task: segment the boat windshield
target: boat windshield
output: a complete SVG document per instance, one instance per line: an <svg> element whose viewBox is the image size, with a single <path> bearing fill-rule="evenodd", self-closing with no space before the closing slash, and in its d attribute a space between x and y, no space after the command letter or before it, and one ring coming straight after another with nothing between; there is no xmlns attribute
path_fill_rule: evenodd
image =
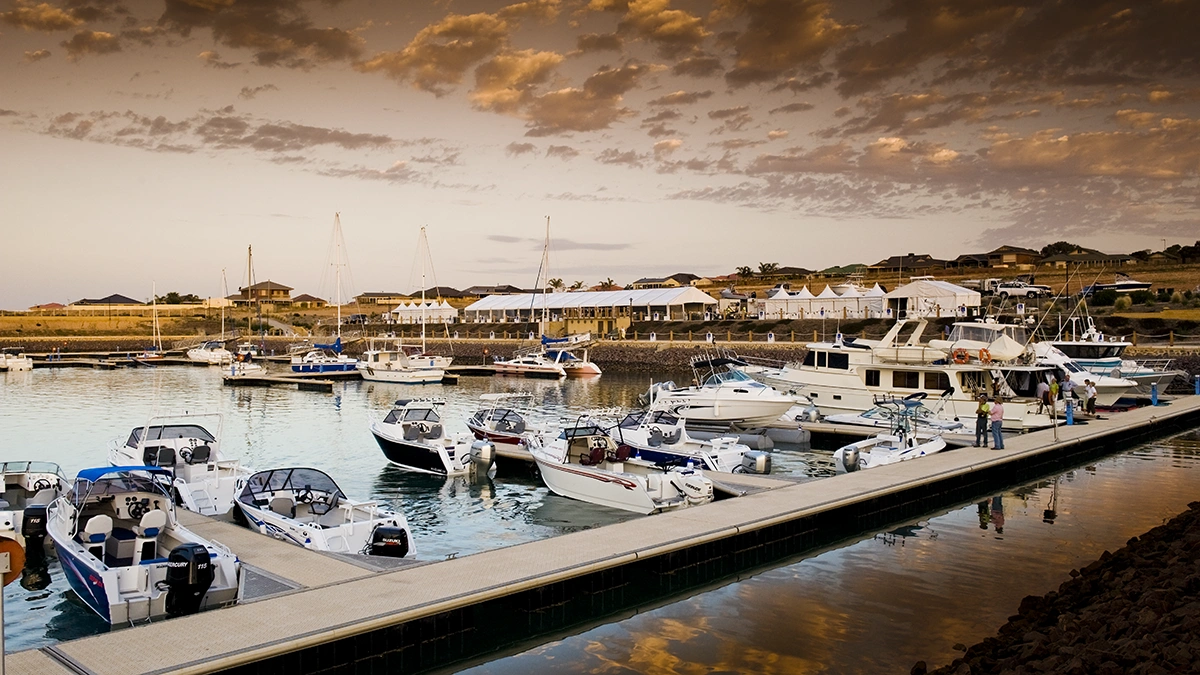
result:
<svg viewBox="0 0 1200 675"><path fill-rule="evenodd" d="M134 428L131 433L126 445L135 448L140 444L143 430L147 431L146 440L190 439L195 438L207 443L216 443L215 437L201 426L192 424L183 424L179 425L159 425L151 426L147 429L143 427Z"/></svg>
<svg viewBox="0 0 1200 675"><path fill-rule="evenodd" d="M637 428L642 422L646 414L644 411L637 411L629 414L619 422L619 427L624 428Z"/></svg>
<svg viewBox="0 0 1200 675"><path fill-rule="evenodd" d="M435 409L422 407L416 408L392 409L384 420L384 423L393 424L404 422L427 421L436 423L440 421L440 417Z"/></svg>
<svg viewBox="0 0 1200 675"><path fill-rule="evenodd" d="M79 509L87 501L94 501L99 498L110 495L117 495L140 492L158 493L169 497L169 488L164 483L167 479L157 474L153 477L124 472L105 475L93 482L83 478L77 478L71 491L70 502Z"/></svg>
<svg viewBox="0 0 1200 675"><path fill-rule="evenodd" d="M0 473L6 474L34 473L61 474L61 468L56 464L51 462L31 461L12 461L0 464Z"/></svg>
<svg viewBox="0 0 1200 675"><path fill-rule="evenodd" d="M734 383L757 384L753 379L740 370L730 370L722 372L715 373L704 381L704 386L715 386L726 383Z"/></svg>
<svg viewBox="0 0 1200 675"><path fill-rule="evenodd" d="M565 428L561 431L558 437L560 439L567 440L577 438L593 436L602 436L606 435L601 429L594 425L588 425L576 427Z"/></svg>
<svg viewBox="0 0 1200 675"><path fill-rule="evenodd" d="M248 479L238 499L244 502L264 493L285 490L309 490L335 494L345 499L344 494L332 479L326 474L318 470L309 468L287 468L260 472L253 475Z"/></svg>
<svg viewBox="0 0 1200 675"><path fill-rule="evenodd" d="M678 424L678 418L670 413L665 411L658 411L653 414L652 423L667 426L674 426Z"/></svg>
<svg viewBox="0 0 1200 675"><path fill-rule="evenodd" d="M1114 344L1110 343L1056 343L1056 347L1074 359L1094 359L1117 358L1121 356L1127 344L1123 343Z"/></svg>

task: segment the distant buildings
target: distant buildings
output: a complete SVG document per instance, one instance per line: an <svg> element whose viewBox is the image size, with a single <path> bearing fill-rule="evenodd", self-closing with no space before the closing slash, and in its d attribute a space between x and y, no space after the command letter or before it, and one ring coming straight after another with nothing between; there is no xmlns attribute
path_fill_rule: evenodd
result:
<svg viewBox="0 0 1200 675"><path fill-rule="evenodd" d="M294 288L268 280L247 287L239 288L239 293L228 297L235 305L245 305L255 303L264 303L286 305L291 303L290 291Z"/></svg>

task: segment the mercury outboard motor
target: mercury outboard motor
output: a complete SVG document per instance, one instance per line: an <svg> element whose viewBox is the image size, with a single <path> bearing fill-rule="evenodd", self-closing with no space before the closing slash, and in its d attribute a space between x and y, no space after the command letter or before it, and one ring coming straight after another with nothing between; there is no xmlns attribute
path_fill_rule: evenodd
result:
<svg viewBox="0 0 1200 675"><path fill-rule="evenodd" d="M769 452L755 451L749 451L743 454L739 469L741 473L764 474L769 474L771 470L771 456Z"/></svg>
<svg viewBox="0 0 1200 675"><path fill-rule="evenodd" d="M215 575L209 552L202 543L186 543L172 549L168 557L166 577L165 582L168 587L166 609L168 616L180 616L198 612L202 601L213 581Z"/></svg>
<svg viewBox="0 0 1200 675"><path fill-rule="evenodd" d="M369 550L369 555L402 558L409 552L410 546L407 531L401 527L380 525L372 532Z"/></svg>
<svg viewBox="0 0 1200 675"><path fill-rule="evenodd" d="M44 540L47 534L47 505L28 505L23 512L20 532L25 540L25 544L27 565L37 565L45 561L45 555Z"/></svg>

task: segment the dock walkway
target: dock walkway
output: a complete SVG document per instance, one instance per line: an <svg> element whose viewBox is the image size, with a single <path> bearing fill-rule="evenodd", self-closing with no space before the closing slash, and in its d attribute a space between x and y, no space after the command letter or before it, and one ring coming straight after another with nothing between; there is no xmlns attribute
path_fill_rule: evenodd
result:
<svg viewBox="0 0 1200 675"><path fill-rule="evenodd" d="M305 586L294 591L224 609L85 638L10 656L11 673L93 673L97 675L230 672L394 672L429 669L487 653L680 592L949 506L1098 457L1143 440L1200 425L1200 397L1186 397L1165 406L1138 409L1058 430L1058 442L1049 430L1008 438L1006 450L963 448L889 466L798 484L761 476L735 476L761 488L737 498L449 560L373 573L349 564L314 562L311 556L248 532L244 542L232 532L202 523L195 527L234 548L248 563Z"/></svg>

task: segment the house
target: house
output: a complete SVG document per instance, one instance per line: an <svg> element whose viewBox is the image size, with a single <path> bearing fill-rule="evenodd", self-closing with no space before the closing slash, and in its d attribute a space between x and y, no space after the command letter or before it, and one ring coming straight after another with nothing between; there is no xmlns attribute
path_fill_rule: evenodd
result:
<svg viewBox="0 0 1200 675"><path fill-rule="evenodd" d="M919 254L909 253L902 256L893 256L868 267L869 271L878 273L897 272L912 272L920 270L943 269L947 267L947 261L934 258L928 254Z"/></svg>
<svg viewBox="0 0 1200 675"><path fill-rule="evenodd" d="M49 310L56 310L65 308L64 304L52 302L50 303L41 304L29 307L29 310L33 311L42 310L44 311Z"/></svg>
<svg viewBox="0 0 1200 675"><path fill-rule="evenodd" d="M466 297L465 293L451 287L436 286L425 290L423 292L419 290L415 291L408 297L413 298L419 298L423 295L428 300L436 298L441 298L460 299Z"/></svg>
<svg viewBox="0 0 1200 675"><path fill-rule="evenodd" d="M73 306L94 306L99 305L103 306L122 305L131 305L142 306L144 303L120 294L114 294L103 298L95 299L82 299L70 304Z"/></svg>
<svg viewBox="0 0 1200 675"><path fill-rule="evenodd" d="M1041 258L1041 252L1026 248L1005 245L987 253L989 267L999 267L1028 269L1038 264Z"/></svg>
<svg viewBox="0 0 1200 675"><path fill-rule="evenodd" d="M854 274L863 274L869 269L867 265L860 263L843 266L831 266L813 274L822 277L837 277L848 276Z"/></svg>
<svg viewBox="0 0 1200 675"><path fill-rule="evenodd" d="M797 278L808 277L814 274L814 271L805 268L799 267L786 266L777 268L770 276L789 278Z"/></svg>
<svg viewBox="0 0 1200 675"><path fill-rule="evenodd" d="M354 298L356 303L362 305L384 305L391 307L403 301L410 299L409 295L397 292L367 292L359 295Z"/></svg>
<svg viewBox="0 0 1200 675"><path fill-rule="evenodd" d="M293 288L268 280L245 287L239 288L239 293L228 297L235 305L253 303L290 304L291 300L290 292Z"/></svg>
<svg viewBox="0 0 1200 675"><path fill-rule="evenodd" d="M302 294L292 298L292 306L297 308L316 309L325 307L329 304L326 300L307 294Z"/></svg>
<svg viewBox="0 0 1200 675"><path fill-rule="evenodd" d="M485 297L491 295L508 295L526 292L524 290L514 286L505 284L506 285L496 285L492 286L478 285L467 288L462 291L464 296Z"/></svg>
<svg viewBox="0 0 1200 675"><path fill-rule="evenodd" d="M1071 265L1085 267L1098 267L1109 266L1113 267L1136 264L1136 259L1129 255L1119 254L1111 255L1092 249L1079 246L1067 253L1051 256L1041 259L1040 263L1059 268L1065 268Z"/></svg>
<svg viewBox="0 0 1200 675"><path fill-rule="evenodd" d="M696 275L688 273L677 273L675 274L661 278L643 278L635 281L630 285L631 289L638 290L661 288L676 288L695 285L695 282L701 278Z"/></svg>
<svg viewBox="0 0 1200 675"><path fill-rule="evenodd" d="M975 253L973 254L963 254L956 257L947 267L966 268L983 268L989 266L989 253Z"/></svg>

